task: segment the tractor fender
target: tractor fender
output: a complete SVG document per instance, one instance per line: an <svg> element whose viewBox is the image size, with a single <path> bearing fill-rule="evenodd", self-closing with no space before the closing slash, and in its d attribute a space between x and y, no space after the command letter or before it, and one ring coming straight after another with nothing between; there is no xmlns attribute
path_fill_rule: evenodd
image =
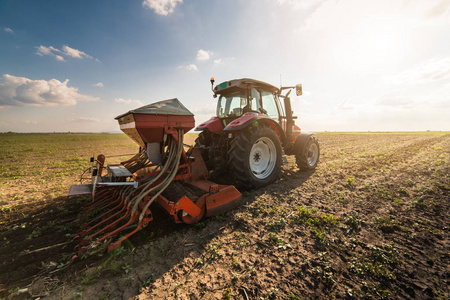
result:
<svg viewBox="0 0 450 300"><path fill-rule="evenodd" d="M293 149L294 151L294 153L298 153L302 154L305 150L305 148L309 139L310 138L315 135L316 135L316 133L308 132L301 132L303 133L299 134L295 141Z"/></svg>
<svg viewBox="0 0 450 300"><path fill-rule="evenodd" d="M224 129L222 123L218 117L212 117L212 118L196 127L195 130L196 131L202 131L206 129L208 129L210 132L221 135L222 134Z"/></svg>
<svg viewBox="0 0 450 300"><path fill-rule="evenodd" d="M284 131L280 125L275 121L268 116L264 114L260 114L255 112L248 112L243 115L239 118L229 123L223 130L226 132L235 132L240 131L252 125L256 125L260 122L263 122L269 125L273 129L280 139L281 143L284 143L285 137Z"/></svg>

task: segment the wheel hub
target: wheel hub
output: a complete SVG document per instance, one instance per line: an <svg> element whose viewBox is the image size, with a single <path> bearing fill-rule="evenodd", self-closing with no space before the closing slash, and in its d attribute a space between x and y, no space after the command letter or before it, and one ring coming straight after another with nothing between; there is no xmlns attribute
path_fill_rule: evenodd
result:
<svg viewBox="0 0 450 300"><path fill-rule="evenodd" d="M312 142L308 150L307 160L309 165L313 167L316 163L318 159L319 155L319 150L317 144L313 143Z"/></svg>
<svg viewBox="0 0 450 300"><path fill-rule="evenodd" d="M261 137L254 143L250 152L249 162L250 168L254 176L259 179L264 179L271 175L274 169L276 161L276 149L274 144L271 139L265 137Z"/></svg>
<svg viewBox="0 0 450 300"><path fill-rule="evenodd" d="M260 160L260 156L261 156L260 152L258 152L254 154L253 160L255 163L259 161Z"/></svg>

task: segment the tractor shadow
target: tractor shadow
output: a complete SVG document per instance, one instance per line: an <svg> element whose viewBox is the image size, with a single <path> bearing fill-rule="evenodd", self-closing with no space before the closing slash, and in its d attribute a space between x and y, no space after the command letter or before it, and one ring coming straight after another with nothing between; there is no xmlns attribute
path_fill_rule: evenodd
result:
<svg viewBox="0 0 450 300"><path fill-rule="evenodd" d="M59 271L58 267L65 263L72 253L76 243L72 241L73 234L78 228L77 215L82 205L81 201L67 201L67 196L62 196L51 199L25 202L16 206L6 215L2 216L2 227L0 231L0 238L3 242L0 247L0 258L3 263L0 266L0 298L6 297L13 291L27 287L38 277L53 274L65 273ZM21 298L30 298L31 293L27 296L26 292ZM13 295L13 299L21 299Z"/></svg>

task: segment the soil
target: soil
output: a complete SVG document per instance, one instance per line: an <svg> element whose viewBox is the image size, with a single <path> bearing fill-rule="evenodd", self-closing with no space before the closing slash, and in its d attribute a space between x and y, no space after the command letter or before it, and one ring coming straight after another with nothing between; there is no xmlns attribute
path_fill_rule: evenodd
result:
<svg viewBox="0 0 450 300"><path fill-rule="evenodd" d="M254 299L398 299L425 298L448 299L450 282L449 253L450 133L386 133L340 134L324 133L318 135L322 156L316 170L304 172L295 167L295 157L289 157L276 182L266 187L243 193L242 205L221 216L209 218L192 225L174 224L160 208L152 207L154 221L124 243L123 247L109 253L101 251L73 259L77 242L72 240L80 228L79 211L88 199L46 196L38 193L39 185L31 185L19 178L2 181L2 198L0 237L0 298L13 299ZM28 195L39 194L28 201L15 201L10 195ZM74 178L61 181L60 190L67 191Z"/></svg>

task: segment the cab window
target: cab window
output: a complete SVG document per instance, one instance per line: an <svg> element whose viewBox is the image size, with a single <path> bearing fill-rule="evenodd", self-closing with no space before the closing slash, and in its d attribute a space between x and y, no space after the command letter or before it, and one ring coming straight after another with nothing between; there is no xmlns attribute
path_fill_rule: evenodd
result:
<svg viewBox="0 0 450 300"><path fill-rule="evenodd" d="M273 94L268 92L262 91L261 92L263 109L266 110L268 116L278 122L279 120L279 114L277 105Z"/></svg>
<svg viewBox="0 0 450 300"><path fill-rule="evenodd" d="M238 117L242 115L243 109L247 104L247 100L244 94L237 92L227 95L223 95L219 98L217 110L217 117L222 118Z"/></svg>

